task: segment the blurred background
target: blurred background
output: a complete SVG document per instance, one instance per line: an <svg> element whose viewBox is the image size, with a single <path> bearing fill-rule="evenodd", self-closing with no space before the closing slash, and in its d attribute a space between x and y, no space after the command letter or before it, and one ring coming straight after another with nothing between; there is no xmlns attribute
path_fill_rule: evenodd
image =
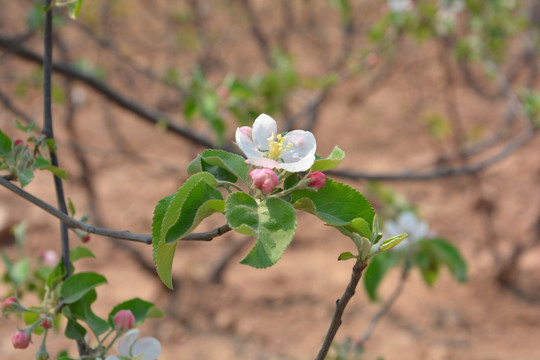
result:
<svg viewBox="0 0 540 360"><path fill-rule="evenodd" d="M348 341L361 338L369 324L402 284L398 297L364 345L361 359L539 359L540 303L540 163L538 69L540 2L503 0L367 0L247 0L198 1L84 0L77 20L70 19L66 8L55 7L54 36L53 112L60 165L68 171L66 194L92 224L149 235L155 203L173 192L187 179L186 165L207 147L234 150L234 132L238 126L250 125L261 112L273 116L282 130L305 129L316 134L318 154L326 158L336 144L347 153L343 163L328 176L352 185L366 195L384 221L395 221L401 212L412 210L430 225L431 235L445 239L460 251L467 265L467 282L460 281L448 263L413 267L404 281L398 264L384 273L378 289L379 301L372 302L361 285L346 311L332 358L354 359L352 352L339 358ZM99 288L94 312L104 317L116 303L137 296L156 303L166 314L164 319L147 321L140 332L160 339L164 349L160 359L308 359L316 356L336 304L349 280L352 262L336 261L339 253L355 250L352 242L307 214L300 214L297 235L281 260L272 268L260 270L238 264L254 241L232 232L208 242L184 242L178 245L173 272L174 291L168 290L155 274L151 246L94 236L86 244L98 258L78 261L77 270L97 270L107 276L109 283ZM25 137L13 122L42 124L42 6L41 2L0 0L0 126L11 138ZM0 250L14 262L21 254L35 259L46 250L60 251L58 220L2 188L0 192ZM0 322L0 358L26 359L34 353L14 350L9 339L21 320L11 317ZM44 172L24 189L50 203L56 203L51 176ZM28 225L22 251L8 229L24 221ZM196 230L204 231L225 224L223 215L213 215ZM75 346L58 334L50 354L66 349L74 353ZM84 244L78 236L71 235L72 246ZM9 289L0 284L1 295Z"/></svg>

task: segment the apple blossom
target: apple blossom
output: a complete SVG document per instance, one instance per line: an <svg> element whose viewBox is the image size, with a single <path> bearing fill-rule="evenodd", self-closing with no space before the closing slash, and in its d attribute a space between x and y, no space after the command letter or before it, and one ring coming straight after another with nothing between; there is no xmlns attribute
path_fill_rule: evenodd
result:
<svg viewBox="0 0 540 360"><path fill-rule="evenodd" d="M59 256L57 252L53 250L41 250L39 254L40 258L44 265L51 266L55 266L59 260Z"/></svg>
<svg viewBox="0 0 540 360"><path fill-rule="evenodd" d="M20 330L15 333L12 338L12 343L14 348L19 349L26 349L30 343L31 339L27 332L23 330Z"/></svg>
<svg viewBox="0 0 540 360"><path fill-rule="evenodd" d="M119 360L123 359L138 360L156 360L161 353L161 345L158 340L152 337L145 337L137 340L140 330L134 329L127 332L118 343L118 349L121 356L110 355L104 360Z"/></svg>
<svg viewBox="0 0 540 360"><path fill-rule="evenodd" d="M414 6L411 0L388 0L387 4L390 11L393 12L398 13L407 11L412 10L413 6Z"/></svg>
<svg viewBox="0 0 540 360"><path fill-rule="evenodd" d="M326 180L326 175L323 173L319 171L315 172L314 172L307 176L307 178L311 179L308 186L314 188L318 190L325 186Z"/></svg>
<svg viewBox="0 0 540 360"><path fill-rule="evenodd" d="M393 248L395 249L403 249L409 247L420 240L428 238L432 236L427 222L419 219L415 213L411 211L406 211L399 214L396 221L387 221L384 226L385 238L390 238L406 232L409 236Z"/></svg>
<svg viewBox="0 0 540 360"><path fill-rule="evenodd" d="M130 329L134 326L135 318L133 314L130 310L120 310L115 314L114 319L114 323L117 329L122 330L126 330Z"/></svg>
<svg viewBox="0 0 540 360"><path fill-rule="evenodd" d="M246 127L241 127L236 130L236 144L243 151L247 158L246 163L260 167L281 169L291 172L307 171L313 164L315 160L316 144L315 138L311 132L300 130L296 130L289 132L284 135L277 133L277 126L275 120L266 114L262 114L257 117L252 128Z"/></svg>
<svg viewBox="0 0 540 360"><path fill-rule="evenodd" d="M263 168L261 169L255 169L250 172L250 176L253 180L253 185L257 188L261 190L265 194L271 193L274 188L278 185L279 181L278 177L274 171L268 168Z"/></svg>

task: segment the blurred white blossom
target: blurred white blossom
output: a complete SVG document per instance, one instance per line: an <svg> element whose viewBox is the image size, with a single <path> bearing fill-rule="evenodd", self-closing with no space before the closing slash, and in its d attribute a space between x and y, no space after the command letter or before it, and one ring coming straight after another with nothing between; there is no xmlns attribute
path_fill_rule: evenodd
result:
<svg viewBox="0 0 540 360"><path fill-rule="evenodd" d="M396 12L396 13L408 11L412 10L414 5L413 6L413 2L410 0L388 0L387 2L389 10L392 12Z"/></svg>
<svg viewBox="0 0 540 360"><path fill-rule="evenodd" d="M430 229L427 222L419 219L415 213L411 211L407 211L400 213L395 221L386 221L384 225L384 230L385 238L390 238L406 232L409 236L393 248L395 249L402 249L410 247L413 244L418 241L432 237L434 234Z"/></svg>

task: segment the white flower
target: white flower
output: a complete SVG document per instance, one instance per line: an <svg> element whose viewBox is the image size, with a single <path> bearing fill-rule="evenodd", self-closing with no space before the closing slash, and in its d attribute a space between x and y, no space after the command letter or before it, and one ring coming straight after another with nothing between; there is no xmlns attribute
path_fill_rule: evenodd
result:
<svg viewBox="0 0 540 360"><path fill-rule="evenodd" d="M316 143L314 135L310 132L301 130L295 130L288 133L283 136L277 133L277 126L275 120L271 117L265 114L260 114L254 122L253 128L246 127L238 128L236 132L236 143L247 157L246 163L259 167L283 169L289 172L298 172L308 170L313 164L315 160Z"/></svg>
<svg viewBox="0 0 540 360"><path fill-rule="evenodd" d="M408 11L413 9L413 4L411 0L388 0L387 3L389 8L391 12L403 12Z"/></svg>
<svg viewBox="0 0 540 360"><path fill-rule="evenodd" d="M427 222L419 219L416 214L410 211L406 211L399 214L399 215L396 221L386 221L384 227L384 233L386 238L390 238L399 235L406 232L409 236L393 248L395 249L406 248L418 241L428 238L432 236Z"/></svg>
<svg viewBox="0 0 540 360"><path fill-rule="evenodd" d="M118 343L118 348L120 355L120 357L114 355L110 355L104 360L121 360L125 359L134 360L156 360L161 353L161 345L158 340L152 337L144 337L137 340L140 330L134 329L127 332Z"/></svg>

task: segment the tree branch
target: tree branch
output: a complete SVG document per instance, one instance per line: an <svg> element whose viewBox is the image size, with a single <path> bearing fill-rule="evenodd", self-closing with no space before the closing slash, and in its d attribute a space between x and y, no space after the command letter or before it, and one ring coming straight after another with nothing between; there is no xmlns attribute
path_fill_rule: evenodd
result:
<svg viewBox="0 0 540 360"><path fill-rule="evenodd" d="M13 184L4 177L0 176L0 184L11 191L37 206L66 223L69 228L74 228L95 234L124 240L128 240L148 244L152 244L152 236L148 234L139 234L126 231L120 231L94 226L75 219L60 211L53 206L25 191L19 187ZM210 241L217 237L226 233L232 229L226 224L217 228L205 232L193 233L179 240L186 241Z"/></svg>
<svg viewBox="0 0 540 360"><path fill-rule="evenodd" d="M78 70L67 64L57 63L52 63L52 68L55 72L82 82L115 103L122 108L131 112L143 119L153 124L157 124L162 122L166 122L168 130L187 139L195 144L210 148L216 148L215 144L203 136L195 133L187 127L175 123L174 120L164 113L157 110L145 107L138 102L128 98L105 83L96 79L92 76ZM40 55L19 45L14 45L14 39L0 34L0 47L11 47L10 52L26 60L41 64L43 60Z"/></svg>
<svg viewBox="0 0 540 360"><path fill-rule="evenodd" d="M354 294L364 269L367 267L368 263L358 259L353 267L350 280L341 298L336 301L336 308L329 328L317 357L316 360L323 360L325 359L333 340L338 330L342 323L342 317L345 309L348 303Z"/></svg>

